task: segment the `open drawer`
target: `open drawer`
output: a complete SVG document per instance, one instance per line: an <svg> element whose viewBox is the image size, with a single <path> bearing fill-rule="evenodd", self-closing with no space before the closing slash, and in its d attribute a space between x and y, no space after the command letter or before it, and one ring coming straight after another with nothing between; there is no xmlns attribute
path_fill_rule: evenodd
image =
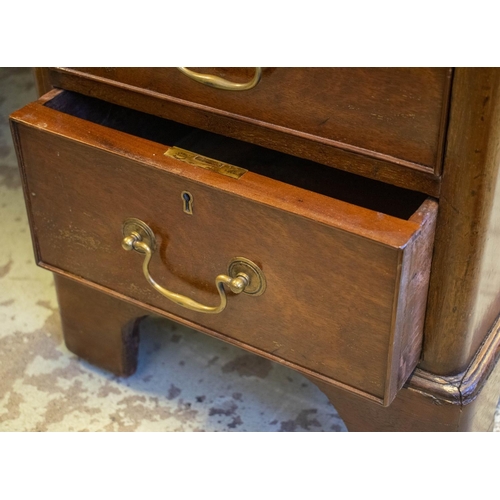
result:
<svg viewBox="0 0 500 500"><path fill-rule="evenodd" d="M418 193L407 191L310 162L70 92L54 91L12 115L11 120L22 172L37 261L43 267L88 284L291 367L307 375L338 386L387 406L415 367L420 354L437 203ZM212 308L222 302L214 278L228 272L229 262L241 257L254 263L262 273L261 288L238 294L221 284L228 305L218 315L190 310L164 297L146 281L143 268L144 254L124 251L122 244L128 230L123 223L132 218L142 221L150 228L156 243L147 271L162 287Z"/></svg>

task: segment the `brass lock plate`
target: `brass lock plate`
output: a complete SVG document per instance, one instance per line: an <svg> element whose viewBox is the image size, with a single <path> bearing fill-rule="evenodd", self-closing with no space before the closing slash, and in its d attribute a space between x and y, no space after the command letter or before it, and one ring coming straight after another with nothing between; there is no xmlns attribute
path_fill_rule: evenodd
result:
<svg viewBox="0 0 500 500"><path fill-rule="evenodd" d="M172 147L163 154L166 156L182 161L191 165L213 171L231 178L238 179L249 170L214 159L176 147Z"/></svg>

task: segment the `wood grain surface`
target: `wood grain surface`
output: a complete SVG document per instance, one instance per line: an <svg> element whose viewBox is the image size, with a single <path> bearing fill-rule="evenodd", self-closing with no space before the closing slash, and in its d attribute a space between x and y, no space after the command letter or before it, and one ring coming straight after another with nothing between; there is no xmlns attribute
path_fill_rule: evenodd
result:
<svg viewBox="0 0 500 500"><path fill-rule="evenodd" d="M451 70L443 68L266 68L261 81L254 89L244 92L229 92L207 87L191 80L174 68L99 68L54 68L47 72L54 86L72 90L236 138L282 151L372 178L421 191L434 196L439 195L439 179L446 126ZM242 69L205 68L238 81Z"/></svg>
<svg viewBox="0 0 500 500"><path fill-rule="evenodd" d="M437 228L425 332L424 354L421 367L434 373L447 375L461 372L470 362L500 312L500 135L500 70L496 68L463 68L455 71L450 120L450 128L444 168L442 190Z"/></svg>
<svg viewBox="0 0 500 500"><path fill-rule="evenodd" d="M311 379L330 399L349 430L353 432L485 432L493 430L495 408L498 402L500 375L500 365L497 364L478 397L464 405L441 401L432 393L427 393L410 388L403 388L389 407L382 407L372 404L354 395L330 385Z"/></svg>
<svg viewBox="0 0 500 500"><path fill-rule="evenodd" d="M38 68L33 69L36 87L38 95L41 96L49 92L52 88L50 80L50 74L47 68Z"/></svg>
<svg viewBox="0 0 500 500"><path fill-rule="evenodd" d="M370 404L360 398L318 380L310 379L327 394L346 424L350 431L395 431L399 432L432 431L471 431L482 432L492 430L500 393L500 366L498 362L500 355L500 319L498 319L487 338L468 367L461 373L451 376L440 376L417 368L408 380L404 389L399 392L389 408L381 408Z"/></svg>
<svg viewBox="0 0 500 500"><path fill-rule="evenodd" d="M105 294L58 275L54 275L65 343L69 350L89 362L113 373L118 376L130 376L135 372L137 365L139 338L138 330L140 321L145 315L145 311Z"/></svg>
<svg viewBox="0 0 500 500"><path fill-rule="evenodd" d="M430 263L424 258L415 271L412 254L431 245L436 204L428 201L412 219L405 220L357 206L250 172L236 180L165 157L165 146L72 116L35 103L14 114L13 118L40 263L133 300L149 308L155 308L187 324L250 347L267 356L319 376L380 403L388 404L402 382L402 373L408 373L418 358L420 332L403 333L407 317L419 323L427 291L425 275ZM127 217L137 217L149 224L155 233L159 247L153 259L150 272L162 285L211 306L218 300L213 279L225 271L232 257L243 256L256 262L266 274L268 289L262 297L230 296L228 308L220 315L210 316L188 311L164 299L148 286L141 272L142 255L121 250L121 225ZM194 200L193 216L183 213L181 192L190 191Z"/></svg>

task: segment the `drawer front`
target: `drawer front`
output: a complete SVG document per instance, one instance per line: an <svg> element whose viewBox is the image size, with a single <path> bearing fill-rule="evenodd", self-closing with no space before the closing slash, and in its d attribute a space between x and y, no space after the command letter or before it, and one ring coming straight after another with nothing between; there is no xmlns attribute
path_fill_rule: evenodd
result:
<svg viewBox="0 0 500 500"><path fill-rule="evenodd" d="M212 88L193 80L175 68L59 68L51 74L54 85L110 100L125 100L127 105L177 120L174 115L190 125L215 130L220 133L312 159L339 168L432 194L437 193L437 179L441 166L452 70L445 68L264 68L260 82L251 90L231 91ZM235 82L249 81L255 72L254 68L189 68L195 71L216 75ZM388 163L385 167L379 164L379 159Z"/></svg>
<svg viewBox="0 0 500 500"><path fill-rule="evenodd" d="M379 402L388 404L414 368L420 349L436 204L428 200L410 220L402 220L248 172L236 179L164 155L168 147L50 109L40 103L31 104L11 117L23 172L36 252L40 265L100 287L187 324ZM260 296L228 294L228 305L220 315L193 312L165 299L148 285L142 271L143 256L135 252L125 252L121 247L123 222L132 216L149 224L158 242L149 268L154 279L169 289L204 304L215 305L220 301L214 282L216 276L227 271L228 263L235 257L244 257L258 264L267 279L267 290ZM182 192L188 192L192 198L192 214L185 213Z"/></svg>

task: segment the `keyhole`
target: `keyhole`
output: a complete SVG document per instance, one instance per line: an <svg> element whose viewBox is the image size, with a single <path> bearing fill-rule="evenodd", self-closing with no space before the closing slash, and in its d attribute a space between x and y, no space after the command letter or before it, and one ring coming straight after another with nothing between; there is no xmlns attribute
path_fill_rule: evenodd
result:
<svg viewBox="0 0 500 500"><path fill-rule="evenodd" d="M191 216L193 213L192 207L193 203L193 199L192 195L188 192L187 191L183 191L181 195L183 202L183 211Z"/></svg>

